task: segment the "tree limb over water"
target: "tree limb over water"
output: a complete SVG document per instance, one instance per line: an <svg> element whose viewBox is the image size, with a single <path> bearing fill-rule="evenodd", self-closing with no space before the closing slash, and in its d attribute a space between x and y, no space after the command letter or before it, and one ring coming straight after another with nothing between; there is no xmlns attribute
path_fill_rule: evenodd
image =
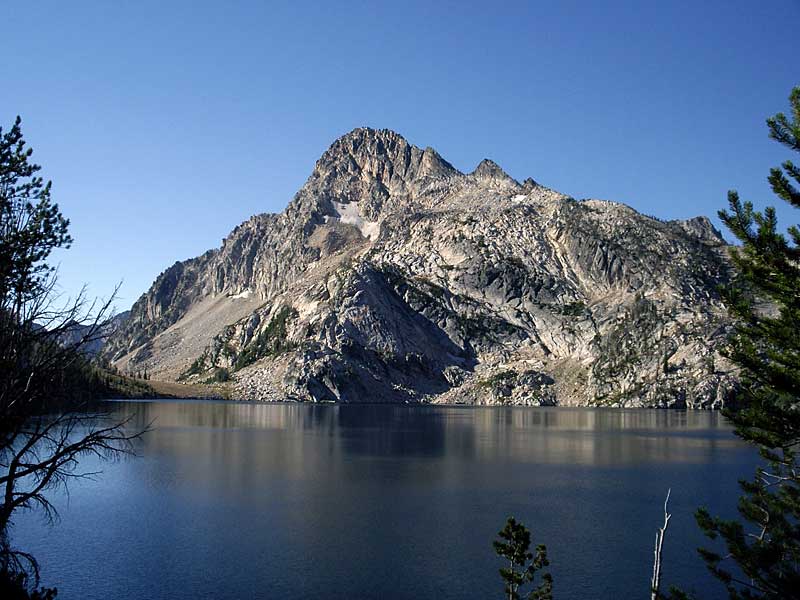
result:
<svg viewBox="0 0 800 600"><path fill-rule="evenodd" d="M85 352L88 345L107 336L116 289L109 299L88 301L85 288L73 299L63 300L57 290L57 270L45 262L54 248L68 248L72 241L68 231L69 224L50 197L51 184L37 175L40 167L28 161L32 153L22 137L20 117L6 133L0 127L0 587L28 588L38 586L38 568L34 556L11 547L10 532L14 515L21 510L41 509L51 522L57 515L48 493L72 480L91 477L97 473L80 471L80 459L91 456L113 460L134 452L134 443L145 431L128 429L129 419L114 422L109 415L92 410L89 376L93 371ZM47 598L50 590L32 594Z"/></svg>

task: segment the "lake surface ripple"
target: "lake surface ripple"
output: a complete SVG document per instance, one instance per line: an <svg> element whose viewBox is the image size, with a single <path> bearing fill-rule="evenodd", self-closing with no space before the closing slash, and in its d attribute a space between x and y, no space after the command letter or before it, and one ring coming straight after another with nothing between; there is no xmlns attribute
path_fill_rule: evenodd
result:
<svg viewBox="0 0 800 600"><path fill-rule="evenodd" d="M693 511L702 504L727 517L735 514L738 478L750 476L756 463L755 451L736 439L721 414L708 412L592 409L434 407L421 406L257 404L181 401L109 403L118 415L136 412L134 427L154 422L155 429L144 437L137 458L98 465L87 459L85 469L105 471L96 481L73 483L69 495L56 495L62 519L51 529L35 513L19 516L12 535L16 546L34 553L41 561L43 584L59 587L59 599L415 598L501 598L503 589L491 543L509 515L514 515L532 529L534 542L547 544L557 599L647 598L655 531L660 525L666 488L672 488L670 508L673 515L665 544L664 581L699 590L706 599L725 598L722 588L708 576L694 549L706 542L694 523Z"/></svg>

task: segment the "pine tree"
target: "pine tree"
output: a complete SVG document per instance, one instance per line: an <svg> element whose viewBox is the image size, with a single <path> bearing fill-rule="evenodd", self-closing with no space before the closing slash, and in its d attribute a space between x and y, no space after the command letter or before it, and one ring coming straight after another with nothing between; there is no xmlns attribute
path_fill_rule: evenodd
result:
<svg viewBox="0 0 800 600"><path fill-rule="evenodd" d="M134 440L141 434L126 430L126 421L114 422L87 411L85 396L96 382L84 356L87 345L102 338L108 326L112 300L88 303L84 291L71 300L59 301L56 270L47 261L52 252L70 245L69 224L51 198L51 184L38 175L41 168L31 161L32 152L24 140L19 116L9 130L0 129L0 598L52 598L55 590L38 590L38 566L32 554L14 548L10 535L15 517L22 512L36 508L52 519L57 512L50 500L50 492L83 475L79 460L85 456L112 458L131 452ZM65 342L77 331L77 341Z"/></svg>
<svg viewBox="0 0 800 600"><path fill-rule="evenodd" d="M733 283L723 291L723 297L737 323L726 353L742 370L742 384L736 398L736 410L726 411L739 437L758 446L765 463L757 472L753 480L740 482L744 493L738 506L743 522L712 517L706 509L698 510L697 521L708 537L721 540L726 548L723 552L701 549L700 553L709 569L726 587L731 600L787 600L800 597L800 477L797 452L800 441L800 292L800 230L796 225L788 228L788 238L779 232L775 209L769 206L763 213L754 210L751 202L741 202L737 193L732 190L729 194L730 210L718 214L742 245L731 253L736 272ZM790 94L791 118L781 113L767 120L770 136L791 150L800 151L800 86ZM787 160L780 168L772 168L768 180L775 194L796 208L800 208L800 169Z"/></svg>
<svg viewBox="0 0 800 600"><path fill-rule="evenodd" d="M531 540L531 533L522 523L518 523L514 517L510 517L505 526L498 534L501 539L493 542L494 549L498 556L508 560L510 566L498 570L504 582L504 591L508 600L519 600L520 596L519 591L520 587L534 580L535 572L549 565L546 547L542 545L537 546L535 555L529 551ZM552 576L548 573L542 573L542 584L530 591L527 597L530 600L552 600Z"/></svg>

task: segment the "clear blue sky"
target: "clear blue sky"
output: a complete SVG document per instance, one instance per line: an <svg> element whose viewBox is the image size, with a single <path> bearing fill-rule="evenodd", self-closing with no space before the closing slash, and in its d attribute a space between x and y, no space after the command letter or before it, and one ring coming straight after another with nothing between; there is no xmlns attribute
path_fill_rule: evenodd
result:
<svg viewBox="0 0 800 600"><path fill-rule="evenodd" d="M485 156L493 159L519 180L528 177L573 196L617 200L664 219L716 214L731 187L758 204L776 203L765 181L769 168L790 156L767 137L764 118L786 108L789 90L800 82L797 68L800 3L784 1L634 2L207 2L38 1L5 3L2 9L4 58L0 63L0 120L6 128L18 113L35 157L54 184L54 196L72 223L74 248L58 254L63 291L73 294L85 281L94 295L104 295L123 279L120 309L127 308L165 267L216 246L233 227L256 212L280 212L309 175L317 158L337 136L361 125L394 129L419 146L432 146L457 167L468 172Z"/></svg>

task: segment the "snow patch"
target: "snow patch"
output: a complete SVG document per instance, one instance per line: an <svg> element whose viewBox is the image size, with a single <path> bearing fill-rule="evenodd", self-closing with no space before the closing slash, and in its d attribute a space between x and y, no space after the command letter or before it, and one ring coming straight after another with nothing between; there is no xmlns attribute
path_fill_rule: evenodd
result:
<svg viewBox="0 0 800 600"><path fill-rule="evenodd" d="M253 292L249 289L245 289L245 290L235 295L232 295L228 297L231 299L245 299L249 297L252 293Z"/></svg>
<svg viewBox="0 0 800 600"><path fill-rule="evenodd" d="M516 203L522 202L528 197L525 195L516 195L511 198L512 203L513 202L517 202Z"/></svg>
<svg viewBox="0 0 800 600"><path fill-rule="evenodd" d="M374 241L378 238L380 231L380 224L376 221L368 221L361 216L357 203L341 203L333 201L332 203L342 223L353 225L359 229L364 237Z"/></svg>

